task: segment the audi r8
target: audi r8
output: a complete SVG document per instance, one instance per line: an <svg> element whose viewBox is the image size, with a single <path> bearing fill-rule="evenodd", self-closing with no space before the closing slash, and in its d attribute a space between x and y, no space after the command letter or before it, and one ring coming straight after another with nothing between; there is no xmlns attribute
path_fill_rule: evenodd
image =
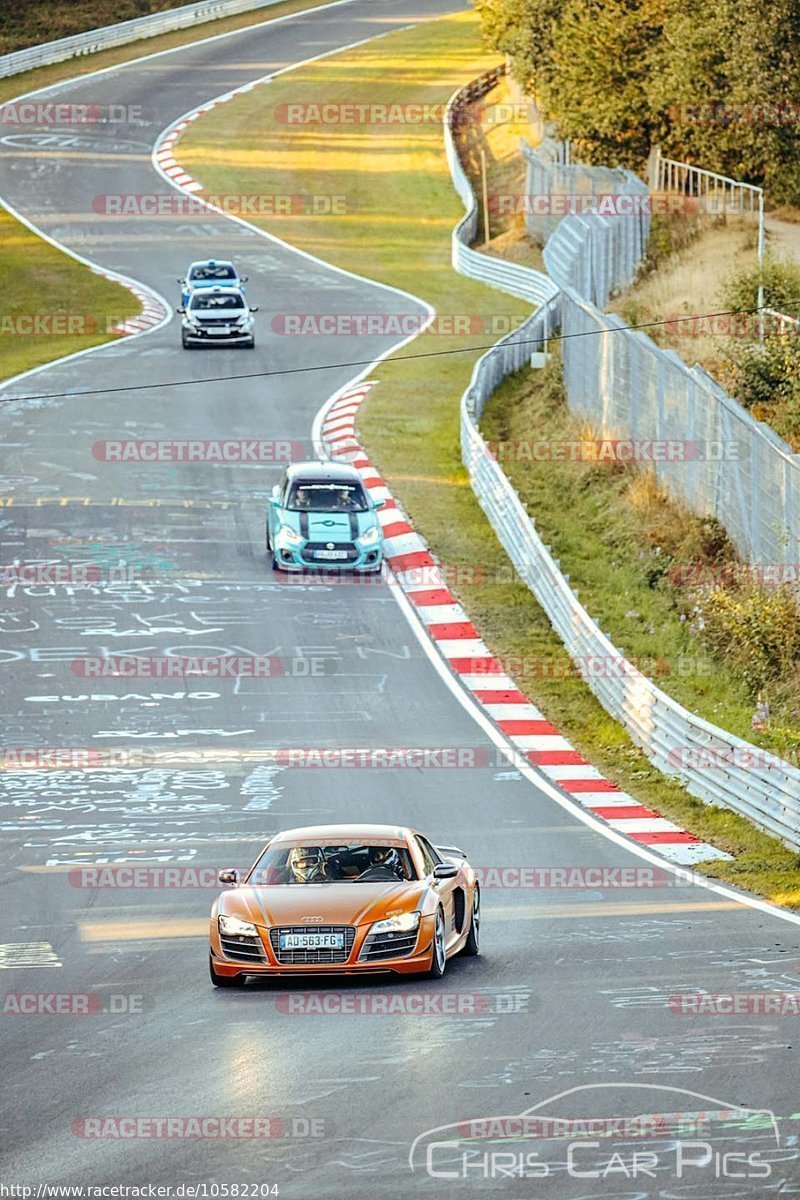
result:
<svg viewBox="0 0 800 1200"><path fill-rule="evenodd" d="M210 974L213 985L220 988L242 987L248 976L299 976L330 974L418 973L441 979L449 959L460 952L470 956L479 954L480 898L479 882L463 851L449 846L436 846L414 829L385 825L336 825L292 829L273 836L241 879L234 869L219 872L220 883L230 885L214 902L210 924Z"/></svg>

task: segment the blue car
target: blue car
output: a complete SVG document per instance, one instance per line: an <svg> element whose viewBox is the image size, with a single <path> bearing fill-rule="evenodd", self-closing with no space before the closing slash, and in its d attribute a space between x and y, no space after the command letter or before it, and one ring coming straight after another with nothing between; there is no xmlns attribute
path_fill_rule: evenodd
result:
<svg viewBox="0 0 800 1200"><path fill-rule="evenodd" d="M384 553L382 530L375 514L384 501L373 502L365 491L359 472L348 464L321 462L295 463L288 468L281 483L276 485L268 505L266 520L266 548L274 569L299 570L317 567L350 569L359 572L376 572L381 569Z"/></svg>
<svg viewBox="0 0 800 1200"><path fill-rule="evenodd" d="M233 263L227 260L212 260L198 261L191 263L184 277L179 277L178 281L181 285L181 306L186 307L191 293L195 290L214 287L237 288L243 292L243 285L247 280L247 276L240 277Z"/></svg>

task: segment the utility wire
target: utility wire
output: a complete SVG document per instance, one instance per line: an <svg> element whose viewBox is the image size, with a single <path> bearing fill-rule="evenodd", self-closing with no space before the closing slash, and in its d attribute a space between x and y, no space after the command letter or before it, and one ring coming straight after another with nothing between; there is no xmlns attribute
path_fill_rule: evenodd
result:
<svg viewBox="0 0 800 1200"><path fill-rule="evenodd" d="M374 358L365 359L222 376L157 382L118 387L109 387L58 392L40 393L9 397L0 397L0 402L12 402L81 397L91 395L105 395L217 383L225 383L242 380L288 376L312 372L356 368L373 364ZM523 345L537 345L605 334L646 329L677 324L682 321L711 319L716 317L757 315L762 309L728 310L709 313L681 315L665 320L634 324L603 330L590 330L566 334L558 334L547 337L523 338L512 341L512 335L507 335L508 344ZM403 355L386 360L392 363L421 360L490 350L499 343L492 343Z"/></svg>

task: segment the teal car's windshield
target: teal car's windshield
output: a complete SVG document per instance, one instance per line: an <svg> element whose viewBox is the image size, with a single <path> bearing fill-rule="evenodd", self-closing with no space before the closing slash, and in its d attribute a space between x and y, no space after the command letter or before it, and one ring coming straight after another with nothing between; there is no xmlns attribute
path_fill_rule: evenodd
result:
<svg viewBox="0 0 800 1200"><path fill-rule="evenodd" d="M327 512L368 512L369 504L364 490L360 482L314 481L295 480L291 485L287 499L286 508L296 511Z"/></svg>
<svg viewBox="0 0 800 1200"><path fill-rule="evenodd" d="M210 265L206 264L192 269L190 275L191 281L228 280L236 280L236 275L234 268L229 265Z"/></svg>

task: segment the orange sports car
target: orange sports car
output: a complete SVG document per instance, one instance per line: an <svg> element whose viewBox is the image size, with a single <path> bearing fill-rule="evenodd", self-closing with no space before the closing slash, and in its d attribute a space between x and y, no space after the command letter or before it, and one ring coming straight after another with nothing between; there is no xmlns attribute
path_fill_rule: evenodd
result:
<svg viewBox="0 0 800 1200"><path fill-rule="evenodd" d="M294 829L273 836L241 882L236 870L219 871L220 883L234 885L220 895L213 906L210 927L210 976L216 987L242 987L248 975L281 976L318 974L424 973L440 979L449 958L461 951L470 956L479 954L480 894L477 878L461 849L435 845L412 829L385 825L336 825Z"/></svg>

